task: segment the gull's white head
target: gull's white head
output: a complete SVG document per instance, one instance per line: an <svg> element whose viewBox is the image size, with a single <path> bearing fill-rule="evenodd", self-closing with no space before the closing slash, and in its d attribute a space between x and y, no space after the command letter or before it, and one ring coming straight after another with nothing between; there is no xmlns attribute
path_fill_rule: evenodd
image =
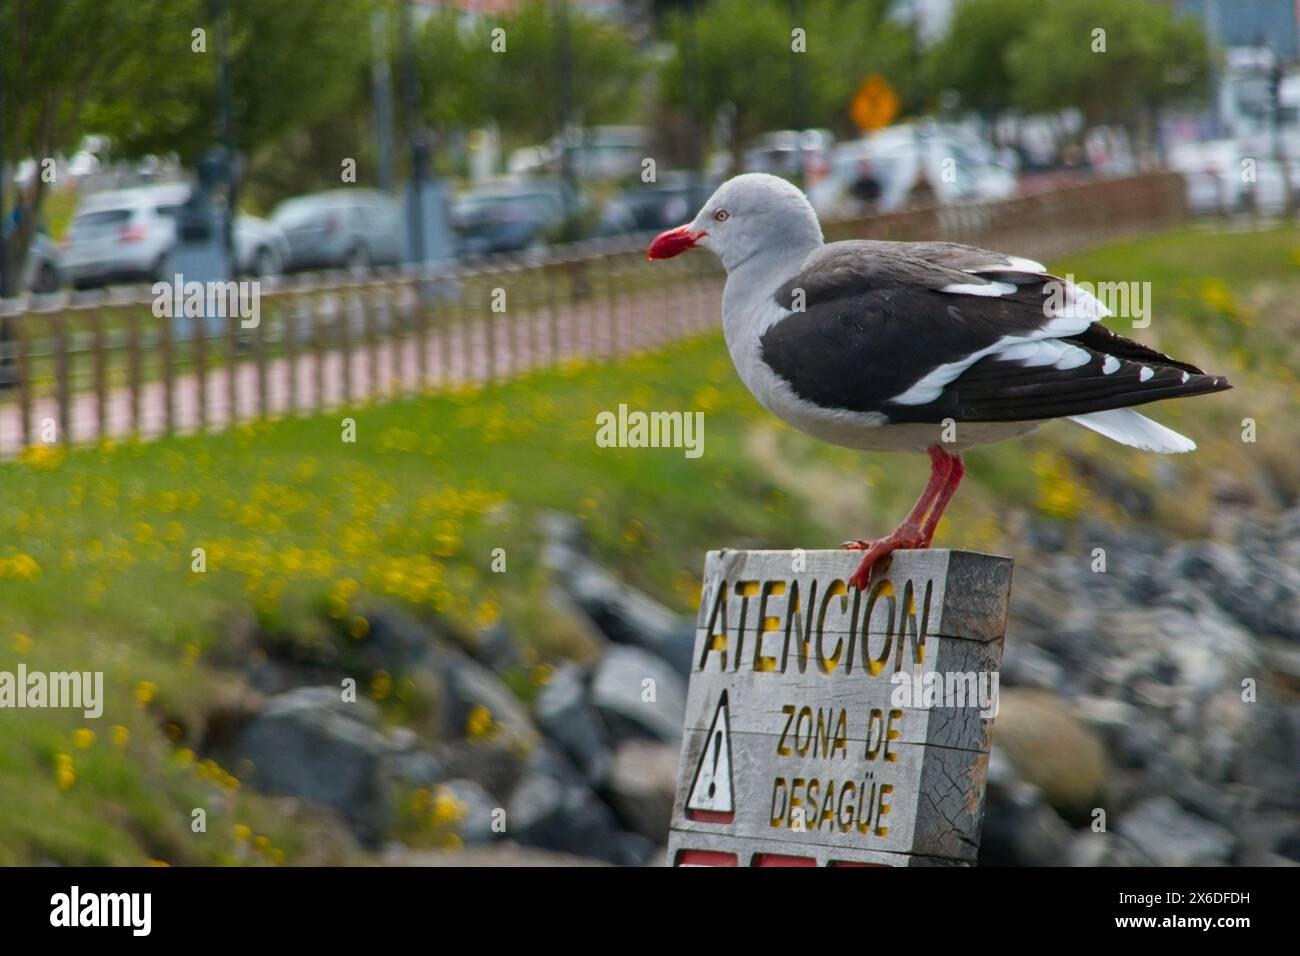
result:
<svg viewBox="0 0 1300 956"><path fill-rule="evenodd" d="M670 258L697 246L714 251L729 272L760 254L795 253L807 251L823 242L816 213L802 192L786 180L768 174L752 173L735 177L720 185L691 223L660 234L650 245L647 257L651 259Z"/></svg>

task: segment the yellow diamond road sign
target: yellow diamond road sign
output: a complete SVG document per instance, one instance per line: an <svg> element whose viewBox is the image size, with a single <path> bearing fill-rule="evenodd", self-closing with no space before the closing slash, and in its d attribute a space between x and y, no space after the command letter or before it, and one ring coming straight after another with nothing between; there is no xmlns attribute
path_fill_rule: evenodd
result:
<svg viewBox="0 0 1300 956"><path fill-rule="evenodd" d="M900 104L898 95L881 74L871 74L866 79L853 98L850 109L851 118L858 127L865 132L882 128L888 125L898 114Z"/></svg>

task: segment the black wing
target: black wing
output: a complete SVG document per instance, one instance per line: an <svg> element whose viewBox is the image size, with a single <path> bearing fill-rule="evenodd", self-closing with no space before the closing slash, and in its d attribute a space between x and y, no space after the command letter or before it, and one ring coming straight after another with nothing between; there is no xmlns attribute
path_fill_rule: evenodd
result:
<svg viewBox="0 0 1300 956"><path fill-rule="evenodd" d="M1095 302L1070 299L1066 310L1052 308L1051 300L1067 282L1029 269L1036 264L968 246L946 243L905 244L865 242L837 243L777 292L774 300L789 312L765 331L760 340L763 359L799 396L824 407L885 414L890 422L1013 421L1068 416L1229 388L1227 381L1111 332L1094 319L1100 308Z"/></svg>

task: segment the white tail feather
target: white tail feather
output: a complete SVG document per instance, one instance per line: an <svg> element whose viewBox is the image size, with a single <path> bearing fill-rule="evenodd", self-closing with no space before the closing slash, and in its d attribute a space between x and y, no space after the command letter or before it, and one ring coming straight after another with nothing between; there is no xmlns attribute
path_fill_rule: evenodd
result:
<svg viewBox="0 0 1300 956"><path fill-rule="evenodd" d="M1117 442L1144 450L1161 453L1185 453L1195 450L1197 446L1192 440L1128 408L1122 408L1069 417L1072 421Z"/></svg>

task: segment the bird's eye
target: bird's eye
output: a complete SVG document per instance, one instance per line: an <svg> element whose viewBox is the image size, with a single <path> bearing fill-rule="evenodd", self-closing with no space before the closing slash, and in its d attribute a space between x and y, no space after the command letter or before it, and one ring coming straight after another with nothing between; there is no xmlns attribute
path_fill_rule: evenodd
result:
<svg viewBox="0 0 1300 956"><path fill-rule="evenodd" d="M716 222L725 222L729 217L729 213L724 209L720 209L715 212L713 217Z"/></svg>

